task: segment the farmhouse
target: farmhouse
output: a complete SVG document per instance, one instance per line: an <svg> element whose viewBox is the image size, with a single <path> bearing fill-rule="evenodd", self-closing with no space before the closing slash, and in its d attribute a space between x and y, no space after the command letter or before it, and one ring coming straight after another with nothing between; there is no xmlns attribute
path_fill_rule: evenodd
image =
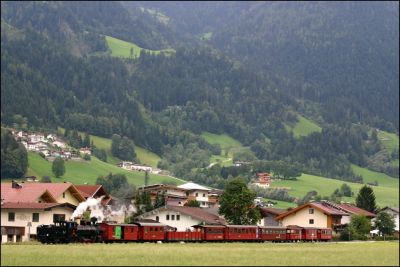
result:
<svg viewBox="0 0 400 267"><path fill-rule="evenodd" d="M260 187L266 188L270 187L271 181L271 175L268 173L257 173L257 181L253 183Z"/></svg>
<svg viewBox="0 0 400 267"><path fill-rule="evenodd" d="M399 207L387 207L389 206L382 208L383 209L379 210L387 213L391 215L392 215L395 220L395 231L399 232Z"/></svg>
<svg viewBox="0 0 400 267"><path fill-rule="evenodd" d="M154 204L156 200L157 195L162 194L165 198L165 203L168 205L178 206L182 206L186 203L187 199L186 192L188 191L185 189L183 189L173 185L155 184L153 185L146 186L140 187L138 189L139 191L148 192L150 193L150 197L152 201L152 204Z"/></svg>
<svg viewBox="0 0 400 267"><path fill-rule="evenodd" d="M297 225L303 227L314 227L329 228L334 229L334 226L342 224L341 223L342 216L348 216L348 213L340 210L333 207L327 206L317 202L310 202L295 208L282 214L278 215L275 219L279 221L280 226Z"/></svg>
<svg viewBox="0 0 400 267"><path fill-rule="evenodd" d="M91 151L90 148L86 147L82 148L80 148L79 152L82 154L86 154L91 155Z"/></svg>
<svg viewBox="0 0 400 267"><path fill-rule="evenodd" d="M149 219L157 221L176 229L178 231L182 231L195 230L191 227L195 225L206 224L219 225L226 224L226 221L222 218L212 213L208 212L201 208L191 207L165 206L149 212L147 212L137 217L140 220L145 219Z"/></svg>
<svg viewBox="0 0 400 267"><path fill-rule="evenodd" d="M186 194L188 201L193 200L195 200L200 203L200 207L207 208L212 206L216 204L215 200L210 201L209 198L209 194L211 190L209 188L196 184L192 182L189 182L182 185L179 185L178 188L185 189L186 189Z"/></svg>
<svg viewBox="0 0 400 267"><path fill-rule="evenodd" d="M341 224L344 225L350 223L351 217L353 215L363 215L370 219L370 220L376 217L376 215L375 214L357 207L349 203L337 204L327 201L322 201L323 205L333 207L347 213L347 215L343 216L341 220Z"/></svg>
<svg viewBox="0 0 400 267"><path fill-rule="evenodd" d="M36 226L43 224L51 224L54 220L63 219L68 220L79 203L85 200L76 187L70 183L18 183L13 181L12 183L1 183L1 228L2 242L14 242L25 241L36 236Z"/></svg>

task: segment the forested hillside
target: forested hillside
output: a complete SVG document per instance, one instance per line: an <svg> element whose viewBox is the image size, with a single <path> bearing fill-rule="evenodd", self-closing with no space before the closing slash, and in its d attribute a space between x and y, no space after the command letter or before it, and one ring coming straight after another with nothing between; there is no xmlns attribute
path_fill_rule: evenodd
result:
<svg viewBox="0 0 400 267"><path fill-rule="evenodd" d="M252 152L239 152L232 157L252 162L260 161L270 166L286 166L289 171L288 178L297 177L301 172L362 183L363 177L353 172L352 164L373 169L398 177L398 148L389 150L378 136L377 126L398 136L398 89L398 45L392 44L396 34L394 23L399 20L395 5L387 4L361 7L358 15L351 16L359 6L334 4L325 9L325 4L280 3L188 3L198 12L191 23L189 14L178 16L189 7L182 3L171 3L171 7L160 3L80 2L32 2L24 3L3 1L1 28L1 121L3 125L18 126L22 116L31 129L62 127L108 138L115 134L128 137L137 145L152 151L161 157L159 166L170 171L176 176L220 187L231 177L244 176L250 180L253 173L247 168L207 169L211 157L221 156L221 146L207 142L201 133L226 134L236 139ZM139 57L116 58L112 56L104 39L105 35L136 44L143 49ZM161 50L167 48L177 51L168 55L146 53L144 49ZM375 27L358 27L367 20L365 16L372 16ZM209 41L201 40L198 35L205 32L213 32ZM314 127L310 130L299 130L305 122ZM329 14L317 12L321 9L330 10ZM155 8L164 15L157 14L150 8ZM352 22L343 32L345 22ZM386 14L381 20L379 14Z"/></svg>

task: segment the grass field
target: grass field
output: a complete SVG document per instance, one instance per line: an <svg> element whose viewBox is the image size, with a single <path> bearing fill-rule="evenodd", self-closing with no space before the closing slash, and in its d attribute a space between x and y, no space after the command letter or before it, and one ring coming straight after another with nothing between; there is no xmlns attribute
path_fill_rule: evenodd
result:
<svg viewBox="0 0 400 267"><path fill-rule="evenodd" d="M144 173L136 171L129 171L99 160L95 157L91 157L91 161L86 162L84 161L74 161L70 160L65 163L66 173L60 178L55 178L51 170L52 163L47 161L34 152L29 152L28 155L29 167L27 175L34 175L40 178L45 175L50 176L54 182L59 181L67 181L76 184L82 184L86 183L91 184L95 184L97 177L101 175L106 175L110 173L121 173L126 175L129 183L136 185L144 185ZM150 183L160 183L164 181L169 181L177 183L177 185L181 184L185 181L167 176L150 174Z"/></svg>
<svg viewBox="0 0 400 267"><path fill-rule="evenodd" d="M348 184L351 188L355 195L351 198L345 196L342 201L354 202L359 190L363 185L361 184L348 182L317 176L306 174L302 174L297 181L284 180L280 181L274 181L271 186L274 187L286 187L290 188L288 194L294 197L301 198L308 192L312 190L317 191L320 195L325 196L330 196L336 188L340 188L340 186L344 183ZM385 182L388 184L392 184L392 186L374 186L373 189L376 197L376 201L378 205L382 207L387 205L394 206L399 206L399 180L391 178L390 182Z"/></svg>
<svg viewBox="0 0 400 267"><path fill-rule="evenodd" d="M107 162L114 165L120 162L122 160L120 160L116 157L114 157L111 153L111 139L92 135L90 135L90 138L93 142L96 147L106 150L107 156ZM135 151L140 162L149 166L156 167L158 162L161 158L157 155L145 149L135 145ZM64 133L65 129L60 127L59 126L59 130L63 133ZM84 137L84 133L80 132L78 133L81 134L82 138Z"/></svg>
<svg viewBox="0 0 400 267"><path fill-rule="evenodd" d="M352 164L351 166L354 173L362 176L364 180L365 183L373 182L377 181L379 186L394 187L398 187L399 185L399 180L398 178L394 178L383 173L372 171L365 168L360 167L356 165Z"/></svg>
<svg viewBox="0 0 400 267"><path fill-rule="evenodd" d="M105 36L106 40L106 42L111 51L111 56L118 57L130 58L131 56L131 48L133 51L133 55L132 53L133 58L136 58L140 56L140 52L143 50L148 53L155 55L162 53L166 55L170 55L175 53L176 51L174 49L152 50L142 48L137 45L133 43L128 42L109 36Z"/></svg>
<svg viewBox="0 0 400 267"><path fill-rule="evenodd" d="M292 127L286 124L285 125L286 130L290 132L290 131L293 132L294 137L298 138L302 136L306 136L312 133L313 132L321 132L322 128L315 123L308 119L300 115L297 116L297 117L299 121L298 121L294 127Z"/></svg>
<svg viewBox="0 0 400 267"><path fill-rule="evenodd" d="M399 137L398 135L394 133L390 133L385 131L381 131L381 129L378 133L378 137L381 141L382 143L390 152L397 148L398 150L399 148Z"/></svg>
<svg viewBox="0 0 400 267"><path fill-rule="evenodd" d="M355 266L399 266L399 242L350 242L348 243L285 243L281 244L269 243L213 243L191 244L156 244L150 243L138 244L134 243L128 244L80 244L58 245L2 245L1 254L1 265L14 266L58 266L62 265L75 266L114 266L118 265L129 266L223 266L267 266Z"/></svg>

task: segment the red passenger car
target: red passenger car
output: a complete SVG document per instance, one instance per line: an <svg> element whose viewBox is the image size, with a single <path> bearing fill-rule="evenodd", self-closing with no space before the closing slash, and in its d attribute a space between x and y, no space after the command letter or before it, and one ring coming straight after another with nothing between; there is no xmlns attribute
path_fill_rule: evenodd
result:
<svg viewBox="0 0 400 267"><path fill-rule="evenodd" d="M165 230L166 226L164 224L158 223L152 223L138 222L134 224L140 225L139 226L139 233L138 237L140 241L163 241L165 238Z"/></svg>
<svg viewBox="0 0 400 267"><path fill-rule="evenodd" d="M204 241L224 241L224 237L225 227L224 225L194 225L196 226L191 226L196 229L200 229L201 234L203 242Z"/></svg>
<svg viewBox="0 0 400 267"><path fill-rule="evenodd" d="M227 225L225 229L225 240L228 241L234 241L238 240L245 241L250 241L248 240L256 241L258 238L258 228L257 226L247 225Z"/></svg>
<svg viewBox="0 0 400 267"><path fill-rule="evenodd" d="M317 241L318 238L317 233L318 229L317 228L309 227L303 227L302 230L302 240L305 241Z"/></svg>
<svg viewBox="0 0 400 267"><path fill-rule="evenodd" d="M286 227L287 231L286 239L293 242L298 241L302 239L302 227L295 225L290 225Z"/></svg>
<svg viewBox="0 0 400 267"><path fill-rule="evenodd" d="M318 236L319 241L327 241L332 239L332 229L328 228L320 228L322 229L318 229L317 234L317 238Z"/></svg>
<svg viewBox="0 0 400 267"><path fill-rule="evenodd" d="M259 227L259 238L260 240L277 242L284 241L286 241L287 236L286 229L285 227L271 226L265 226L263 227Z"/></svg>
<svg viewBox="0 0 400 267"><path fill-rule="evenodd" d="M169 241L201 241L202 239L202 233L199 231L170 231L166 232L166 240Z"/></svg>
<svg viewBox="0 0 400 267"><path fill-rule="evenodd" d="M127 224L106 223L102 223L100 224L100 228L102 231L102 237L103 241L107 243L110 242L121 242L134 241L138 240L138 233L139 229L137 225Z"/></svg>

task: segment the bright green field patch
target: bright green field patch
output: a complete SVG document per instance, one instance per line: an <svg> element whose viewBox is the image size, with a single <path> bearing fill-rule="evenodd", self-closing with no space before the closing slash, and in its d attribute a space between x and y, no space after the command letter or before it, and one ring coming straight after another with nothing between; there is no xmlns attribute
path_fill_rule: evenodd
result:
<svg viewBox="0 0 400 267"><path fill-rule="evenodd" d="M221 243L179 244L174 243L164 244L147 243L115 244L80 244L58 245L2 245L1 254L1 265L14 266L24 265L29 266L57 266L61 265L76 266L114 266L118 265L129 266L201 266L220 266L225 265L234 266L279 266L347 266L351 265L358 266L379 266L386 265L397 266L399 262L399 242L358 242L356 243L284 243L280 244L272 243Z"/></svg>
<svg viewBox="0 0 400 267"><path fill-rule="evenodd" d="M360 167L356 165L352 164L351 166L354 173L362 176L365 183L372 183L376 181L377 181L379 186L394 187L399 187L399 180L400 179L391 177L383 173L378 172L369 170L365 168Z"/></svg>
<svg viewBox="0 0 400 267"><path fill-rule="evenodd" d="M308 119L300 115L298 115L298 120L299 120L294 127L292 127L286 124L285 125L286 130L290 132L290 131L293 132L294 138L298 138L302 136L307 136L312 133L315 132L321 132L322 128L315 123Z"/></svg>
<svg viewBox="0 0 400 267"><path fill-rule="evenodd" d="M145 164L149 166L156 167L158 163L161 159L158 155L140 147L136 146L135 147L135 151L141 163Z"/></svg>
<svg viewBox="0 0 400 267"><path fill-rule="evenodd" d="M28 155L29 167L28 174L35 173L38 178L40 178L45 175L50 176L54 182L68 181L74 184L82 184L86 183L91 184L95 184L97 177L101 175L106 175L110 173L121 173L126 175L129 183L136 185L144 185L144 172L125 170L116 166L103 162L92 156L90 161L74 161L70 160L65 163L66 173L60 178L55 178L51 170L52 163L45 160L35 153L29 151ZM174 182L179 185L185 181L167 176L150 174L150 183L152 184L166 182L164 181Z"/></svg>
<svg viewBox="0 0 400 267"><path fill-rule="evenodd" d="M213 35L213 32L207 32L202 34L201 33L200 38L202 40L210 40Z"/></svg>
<svg viewBox="0 0 400 267"><path fill-rule="evenodd" d="M170 55L175 53L176 51L174 49L152 50L142 48L133 43L128 42L109 36L105 36L106 38L106 42L111 51L111 56L118 57L130 58L131 57L136 58L140 56L141 49L148 53L155 55L162 53L166 55ZM132 50L132 56L131 53L131 48Z"/></svg>
<svg viewBox="0 0 400 267"><path fill-rule="evenodd" d="M378 133L378 137L379 139L385 147L386 148L390 151L392 151L395 149L399 149L399 137L398 135L394 133L390 133L385 131L381 131L381 129Z"/></svg>
<svg viewBox="0 0 400 267"><path fill-rule="evenodd" d="M355 202L355 198L357 195L359 190L363 185L361 184L348 182L344 181L306 174L302 174L297 181L284 180L280 181L273 181L270 187L286 187L290 188L288 194L294 197L301 198L308 192L314 190L318 192L322 196L330 196L336 188L340 188L340 186L344 183L348 184L351 188L355 195L351 198L347 197L342 198L343 201ZM373 190L375 194L377 204L382 207L387 205L392 206L399 206L399 187L383 186L372 186Z"/></svg>
<svg viewBox="0 0 400 267"><path fill-rule="evenodd" d="M232 158L227 157L219 155L212 155L210 159L210 163L217 163L221 165L222 166L226 167L231 166L233 165Z"/></svg>
<svg viewBox="0 0 400 267"><path fill-rule="evenodd" d="M235 147L241 147L242 145L240 142L234 139L228 135L226 134L220 134L220 135L207 132L203 132L201 135L208 143L213 144L220 144L221 148L224 149Z"/></svg>

